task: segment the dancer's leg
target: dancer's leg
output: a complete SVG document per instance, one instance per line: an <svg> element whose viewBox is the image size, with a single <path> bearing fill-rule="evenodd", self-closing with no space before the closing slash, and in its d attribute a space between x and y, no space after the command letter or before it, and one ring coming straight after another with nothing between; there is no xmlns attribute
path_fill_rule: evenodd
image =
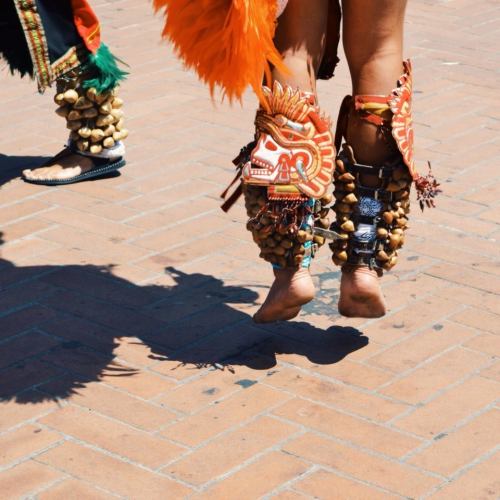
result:
<svg viewBox="0 0 500 500"><path fill-rule="evenodd" d="M123 101L118 96L118 87L98 93L95 88L88 89L84 88L85 75L72 78L68 74L57 81L57 91L54 102L59 106L56 110L57 114L66 119L67 128L70 132L67 147L45 165L32 169L23 169L23 179L29 182L44 184L74 182L86 175L92 176L94 172L110 170L114 170L113 163L122 162L125 150L123 141L128 135L128 131L124 127L124 123L122 107Z"/></svg>
<svg viewBox="0 0 500 500"><path fill-rule="evenodd" d="M406 0L378 0L374 3L363 0L343 0L343 42L352 80L353 95L386 95L391 92L402 72L403 48L403 25ZM365 266L344 266L341 283L339 310L343 315L361 317L378 317L385 314L386 308L377 272ZM357 162L380 167L394 152L395 146L392 139L352 110L349 115L346 136L347 143L353 148ZM363 184L369 186L377 186L379 179L365 174L361 176Z"/></svg>
<svg viewBox="0 0 500 500"><path fill-rule="evenodd" d="M328 0L316 0L312 2L304 2L300 0L289 0L284 13L279 17L275 37L275 44L282 56L289 73L281 73L277 70L273 70L273 78L284 85L288 85L306 92L316 92L316 74L321 63L325 47L328 15Z"/></svg>
<svg viewBox="0 0 500 500"><path fill-rule="evenodd" d="M315 76L320 64L323 55L326 36L328 9L328 0L319 0L312 2L305 2L301 0L290 0L284 12L279 18L275 39L276 46L283 56L285 64L290 71L289 73L281 73L277 70L273 70L273 79L278 81L283 85L287 85L305 92L316 93L316 80ZM313 299L315 291L308 267L299 267L274 268L275 280L264 303L254 317L255 322L268 322L290 319L298 315L302 306Z"/></svg>
<svg viewBox="0 0 500 500"><path fill-rule="evenodd" d="M53 83L58 84L55 99L58 114L66 119L67 128L71 131L67 147L38 168L23 170L23 177L26 181L39 184L57 184L75 182L86 178L99 176L115 170L124 164L124 148L122 141L127 135L123 121L122 100L117 97L118 83L126 74L117 67L115 59L104 44L100 43L99 21L89 5L84 2L78 6L78 17L75 2L56 2L52 0L38 0L34 2L13 2L9 0L0 15L0 32L0 53L6 56L12 70L17 70L22 74L27 73L37 78L40 92Z"/></svg>
<svg viewBox="0 0 500 500"><path fill-rule="evenodd" d="M403 50L403 28L406 0L378 0L374 3L363 0L343 0L343 41L352 81L353 95L386 95L391 92L402 72ZM393 149L375 127L366 121L359 118L359 114L352 113L349 117L346 141L353 147L358 162L375 165L383 163Z"/></svg>

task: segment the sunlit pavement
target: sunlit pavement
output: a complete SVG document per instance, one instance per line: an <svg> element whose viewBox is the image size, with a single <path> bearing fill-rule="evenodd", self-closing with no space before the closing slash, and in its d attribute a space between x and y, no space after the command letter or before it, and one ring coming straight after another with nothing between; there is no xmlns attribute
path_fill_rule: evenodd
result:
<svg viewBox="0 0 500 500"><path fill-rule="evenodd" d="M497 498L500 494L498 444L500 421L496 401L499 395L500 269L498 261L500 230L500 102L498 91L500 56L500 4L495 0L459 1L411 0L407 20L407 51L415 67L415 113L418 163L424 171L429 159L444 191L435 210L412 210L411 228L397 268L383 279L390 312L384 319L367 321L342 319L336 311L339 277L325 246L313 265L319 296L296 321L270 326L254 325L250 319L265 295L272 278L244 227L245 215L240 203L227 216L219 208L219 195L234 174L231 159L251 137L255 100L250 94L242 106L213 105L205 88L176 61L167 45L159 43L160 20L153 17L148 2L96 0L106 40L119 57L130 63L131 78L122 87L129 130L128 163L121 176L57 188L31 186L17 179L22 168L60 150L66 138L65 123L53 113L52 92L39 97L33 82L22 81L3 70L0 77L0 221L3 243L0 267L0 486L1 498L119 498L323 499L434 498L464 499ZM336 118L339 103L350 87L344 60L334 81L319 83L321 105Z"/></svg>

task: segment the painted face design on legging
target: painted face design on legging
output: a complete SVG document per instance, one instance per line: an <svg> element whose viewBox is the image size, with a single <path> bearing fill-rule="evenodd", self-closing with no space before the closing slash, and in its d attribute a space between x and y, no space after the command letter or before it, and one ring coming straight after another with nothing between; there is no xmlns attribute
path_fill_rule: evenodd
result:
<svg viewBox="0 0 500 500"><path fill-rule="evenodd" d="M283 128L283 133L278 129L277 139L281 142L277 142L272 135L265 133L261 133L256 146L251 155L251 163L258 168L254 169L251 174L255 180L261 180L275 184L296 184L300 182L308 182L309 178L307 173L314 169L313 163L316 161L315 156L316 152L306 147L283 147L280 143L288 142L293 137L298 143L303 140L303 136L295 133L291 127L295 127L300 128L303 134L307 134L305 126L295 122L291 122L280 114L277 118L286 122ZM285 135L289 136L281 138L278 135ZM309 127L309 133L313 130Z"/></svg>
<svg viewBox="0 0 500 500"><path fill-rule="evenodd" d="M268 186L282 185L312 198L319 198L324 196L331 181L334 167L334 149L329 120L321 114L313 96L288 87L284 88L276 81L272 90L264 86L263 91L266 100L267 108L259 111L256 118L257 144L251 154L250 160L245 166L242 172L244 182L248 184Z"/></svg>

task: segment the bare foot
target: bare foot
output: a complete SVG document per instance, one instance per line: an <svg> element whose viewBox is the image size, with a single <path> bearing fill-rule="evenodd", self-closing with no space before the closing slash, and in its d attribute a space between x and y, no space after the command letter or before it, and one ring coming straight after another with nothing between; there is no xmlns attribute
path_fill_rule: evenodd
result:
<svg viewBox="0 0 500 500"><path fill-rule="evenodd" d="M274 269L275 280L264 303L254 316L253 318L256 323L265 323L292 319L298 315L303 305L310 302L314 297L316 291L308 268L300 268L298 269Z"/></svg>
<svg viewBox="0 0 500 500"><path fill-rule="evenodd" d="M343 269L340 288L340 297L338 305L338 309L341 315L348 317L375 318L384 316L386 312L386 307L380 284L379 278L376 271L363 266L359 266L354 268L349 268Z"/></svg>
<svg viewBox="0 0 500 500"><path fill-rule="evenodd" d="M49 181L54 180L64 180L72 178L91 170L94 166L92 159L76 154L71 154L58 159L54 165L32 169L25 169L22 173L23 177L27 180Z"/></svg>

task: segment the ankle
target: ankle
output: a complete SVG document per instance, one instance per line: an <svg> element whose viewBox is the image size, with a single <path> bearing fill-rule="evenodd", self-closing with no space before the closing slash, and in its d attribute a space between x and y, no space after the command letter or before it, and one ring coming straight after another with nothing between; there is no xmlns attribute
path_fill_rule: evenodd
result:
<svg viewBox="0 0 500 500"><path fill-rule="evenodd" d="M366 275L373 276L379 278L383 277L383 270L378 268L371 268L365 265L345 264L341 269L342 275Z"/></svg>
<svg viewBox="0 0 500 500"><path fill-rule="evenodd" d="M273 270L275 278L292 278L298 276L309 275L310 273L308 267L288 267L286 268L274 268Z"/></svg>

